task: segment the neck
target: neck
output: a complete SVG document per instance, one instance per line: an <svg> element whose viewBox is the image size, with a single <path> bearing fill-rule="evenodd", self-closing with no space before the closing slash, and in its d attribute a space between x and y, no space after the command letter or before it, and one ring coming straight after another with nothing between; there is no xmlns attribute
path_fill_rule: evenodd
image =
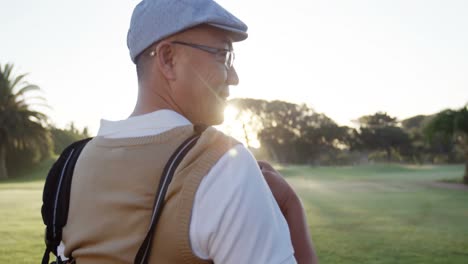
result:
<svg viewBox="0 0 468 264"><path fill-rule="evenodd" d="M137 101L133 111L130 116L136 116L145 114L159 110L165 109L172 110L179 113L183 115L181 110L174 101L168 93L163 89L145 87L140 84Z"/></svg>

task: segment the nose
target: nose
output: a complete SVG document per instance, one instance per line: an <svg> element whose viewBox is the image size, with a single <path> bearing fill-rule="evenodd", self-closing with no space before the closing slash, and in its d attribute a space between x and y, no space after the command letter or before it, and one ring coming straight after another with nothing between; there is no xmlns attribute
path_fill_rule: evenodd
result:
<svg viewBox="0 0 468 264"><path fill-rule="evenodd" d="M238 85L239 81L239 78L235 69L233 65L227 72L227 84L230 85Z"/></svg>

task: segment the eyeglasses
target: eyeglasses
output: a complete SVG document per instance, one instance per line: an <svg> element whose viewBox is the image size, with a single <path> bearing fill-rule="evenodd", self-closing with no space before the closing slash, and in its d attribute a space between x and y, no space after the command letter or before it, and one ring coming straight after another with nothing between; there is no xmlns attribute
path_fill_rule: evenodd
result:
<svg viewBox="0 0 468 264"><path fill-rule="evenodd" d="M221 49L197 44L189 43L178 41L174 41L170 42L173 44L177 44L187 46L201 50L209 53L215 55L216 59L224 63L225 66L228 70L232 68L235 56L234 52L233 50L225 49Z"/></svg>

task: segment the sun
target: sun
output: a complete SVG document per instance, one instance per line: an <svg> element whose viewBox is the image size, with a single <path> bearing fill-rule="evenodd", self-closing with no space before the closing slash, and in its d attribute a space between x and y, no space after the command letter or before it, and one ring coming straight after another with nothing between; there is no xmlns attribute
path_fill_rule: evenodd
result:
<svg viewBox="0 0 468 264"><path fill-rule="evenodd" d="M241 114L239 110L235 106L229 105L225 108L224 115L224 121L222 125L217 126L218 129L240 141L242 143L247 147L254 148L260 148L260 143L257 138L255 132L247 125L250 120L249 116Z"/></svg>
<svg viewBox="0 0 468 264"><path fill-rule="evenodd" d="M237 114L238 116L239 110L237 108L231 105L229 105L225 108L224 113L224 117L225 123L230 122L234 122L236 119Z"/></svg>

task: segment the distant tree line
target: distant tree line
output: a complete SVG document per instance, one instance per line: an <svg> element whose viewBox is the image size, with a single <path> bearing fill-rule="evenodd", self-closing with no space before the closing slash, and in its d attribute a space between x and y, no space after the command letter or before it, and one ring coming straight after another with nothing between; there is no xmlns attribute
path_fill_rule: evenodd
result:
<svg viewBox="0 0 468 264"><path fill-rule="evenodd" d="M355 128L339 125L324 114L316 112L305 104L297 104L281 101L268 101L256 99L235 99L229 102L239 110L237 117L241 124L247 144L253 140L251 130L262 146L260 151L254 150L257 154L282 163L325 165L346 165L377 161L419 163L458 163L463 161L466 165L464 182L468 183L468 115L467 106L457 110L446 110L431 116L420 115L400 121L384 112L363 116L357 119ZM26 74L15 76L12 72L12 64L0 65L0 179L4 179L15 175L19 171L61 152L66 146L75 141L89 136L87 129L78 130L72 122L66 129L61 129L49 124L47 116L33 109L33 106L44 104L44 99L38 95L39 87L25 81Z"/></svg>
<svg viewBox="0 0 468 264"><path fill-rule="evenodd" d="M281 101L267 101L259 99L242 98L230 100L230 104L238 109L237 119L241 121L245 132L246 142L252 141L251 136L247 131L253 131L261 145L261 150L253 151L281 163L324 165L349 165L376 162L437 163L466 163L468 169L468 115L466 106L458 110L447 110L435 115L420 115L400 121L384 112L378 112L374 114L360 117L355 122L357 127L340 126L324 114L316 112L305 104L297 104Z"/></svg>
<svg viewBox="0 0 468 264"><path fill-rule="evenodd" d="M79 130L71 123L67 128L63 129L58 128L48 123L47 116L39 111L33 110L33 106L39 105L43 105L45 100L39 96L40 88L25 81L26 74L15 76L13 73L13 67L10 63L5 65L0 65L0 179L3 179L16 176L20 172L60 152L68 145L74 141L89 136L87 129Z"/></svg>
<svg viewBox="0 0 468 264"><path fill-rule="evenodd" d="M74 123L71 123L64 128L58 128L52 125L48 125L45 132L46 140L41 148L37 148L32 146L20 148L11 147L7 150L6 165L10 177L14 177L31 167L49 158L52 158L61 153L66 146L78 140L89 137L89 136L86 126L84 129L80 130L75 127Z"/></svg>

